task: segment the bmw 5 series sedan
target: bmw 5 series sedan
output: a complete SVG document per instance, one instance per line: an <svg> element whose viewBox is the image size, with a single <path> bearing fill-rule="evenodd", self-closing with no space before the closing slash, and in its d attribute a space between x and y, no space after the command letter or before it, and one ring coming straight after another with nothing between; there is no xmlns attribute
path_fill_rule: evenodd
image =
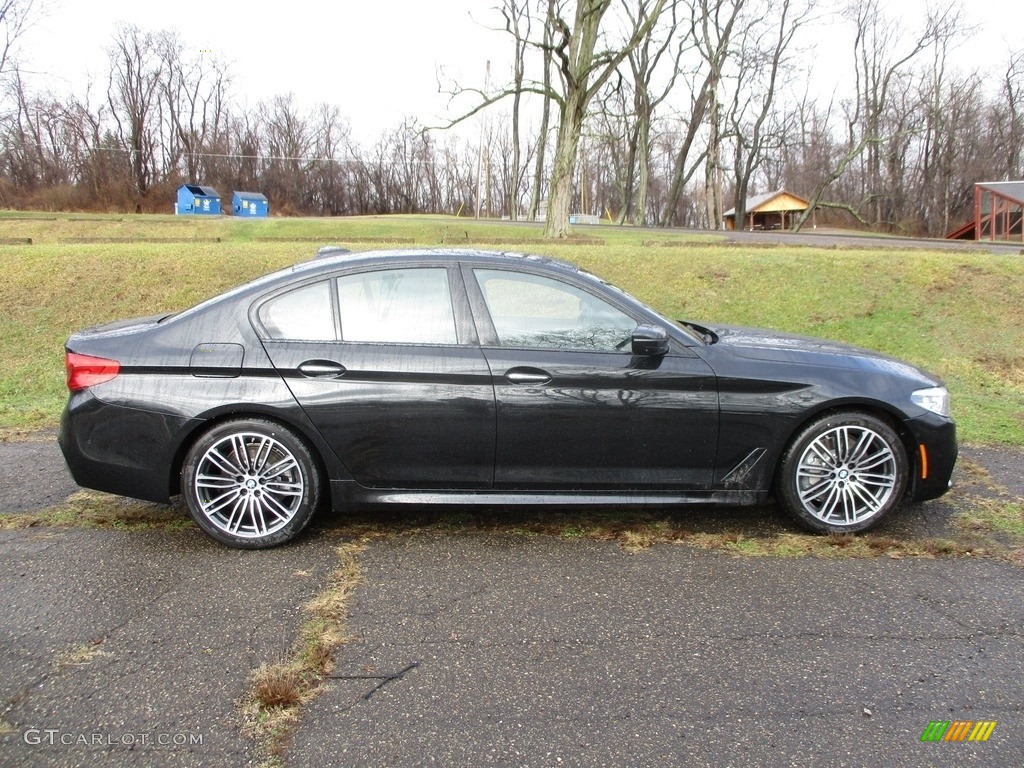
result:
<svg viewBox="0 0 1024 768"><path fill-rule="evenodd" d="M456 250L333 254L265 276L178 314L127 320L73 334L66 344L68 399L58 438L73 477L83 487L159 502L181 494L192 517L209 536L231 547L264 548L287 542L303 530L323 500L339 511L372 504L756 505L772 495L801 525L818 532L857 532L873 527L905 499L930 500L948 490L957 450L947 391L937 379L909 364L852 346L768 331L669 320L602 280L567 264L536 256Z"/></svg>

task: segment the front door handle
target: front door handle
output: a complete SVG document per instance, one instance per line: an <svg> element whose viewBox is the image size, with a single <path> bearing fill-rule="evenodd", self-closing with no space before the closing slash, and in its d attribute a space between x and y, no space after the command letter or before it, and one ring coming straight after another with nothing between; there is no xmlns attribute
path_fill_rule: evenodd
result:
<svg viewBox="0 0 1024 768"><path fill-rule="evenodd" d="M302 363L298 366L298 372L304 377L316 379L328 379L339 378L346 373L346 368L339 363L326 360L310 360Z"/></svg>
<svg viewBox="0 0 1024 768"><path fill-rule="evenodd" d="M526 367L517 367L509 370L505 373L504 377L509 383L516 384L542 384L551 381L552 377L549 373L538 368Z"/></svg>

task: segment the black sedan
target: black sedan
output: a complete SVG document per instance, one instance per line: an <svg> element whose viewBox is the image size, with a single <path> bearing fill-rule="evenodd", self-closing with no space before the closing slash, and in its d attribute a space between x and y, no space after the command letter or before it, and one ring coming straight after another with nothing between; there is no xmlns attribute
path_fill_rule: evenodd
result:
<svg viewBox="0 0 1024 768"><path fill-rule="evenodd" d="M447 250L333 254L268 275L178 314L122 321L74 334L65 346L69 397L58 438L71 472L81 486L163 503L180 492L197 524L211 537L230 546L256 548L280 545L301 532L323 499L340 511L371 503L658 505L763 503L771 493L802 525L819 532L854 532L871 528L907 497L923 501L947 492L957 450L947 391L936 378L906 363L846 345L772 332L669 321L620 290L568 264L528 255Z"/></svg>

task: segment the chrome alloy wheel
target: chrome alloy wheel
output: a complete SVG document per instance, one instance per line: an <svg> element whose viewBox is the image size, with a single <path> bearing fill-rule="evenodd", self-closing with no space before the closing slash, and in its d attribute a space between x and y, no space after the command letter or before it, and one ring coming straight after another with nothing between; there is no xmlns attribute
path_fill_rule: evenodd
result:
<svg viewBox="0 0 1024 768"><path fill-rule="evenodd" d="M250 539L266 537L287 525L297 513L302 505L305 489L302 473L297 459L288 448L273 437L255 432L233 432L209 446L199 460L194 479L194 492L202 512L215 527L234 537Z"/></svg>
<svg viewBox="0 0 1024 768"><path fill-rule="evenodd" d="M871 518L885 509L897 486L898 470L897 460L888 442L876 431L862 425L842 425L824 431L810 442L800 455L796 471L796 489L800 503L808 513L822 522L836 526L853 525Z"/></svg>

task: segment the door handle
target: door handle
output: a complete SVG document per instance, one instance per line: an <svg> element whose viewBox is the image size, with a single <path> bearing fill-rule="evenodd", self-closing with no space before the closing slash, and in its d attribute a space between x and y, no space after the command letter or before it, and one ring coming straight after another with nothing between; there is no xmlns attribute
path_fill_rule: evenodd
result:
<svg viewBox="0 0 1024 768"><path fill-rule="evenodd" d="M301 375L308 378L321 379L326 379L339 378L346 373L346 368L339 363L325 360L310 360L300 364L297 369Z"/></svg>
<svg viewBox="0 0 1024 768"><path fill-rule="evenodd" d="M552 378L549 373L538 368L526 367L519 367L508 370L503 377L510 383L515 384L541 384L549 382Z"/></svg>

